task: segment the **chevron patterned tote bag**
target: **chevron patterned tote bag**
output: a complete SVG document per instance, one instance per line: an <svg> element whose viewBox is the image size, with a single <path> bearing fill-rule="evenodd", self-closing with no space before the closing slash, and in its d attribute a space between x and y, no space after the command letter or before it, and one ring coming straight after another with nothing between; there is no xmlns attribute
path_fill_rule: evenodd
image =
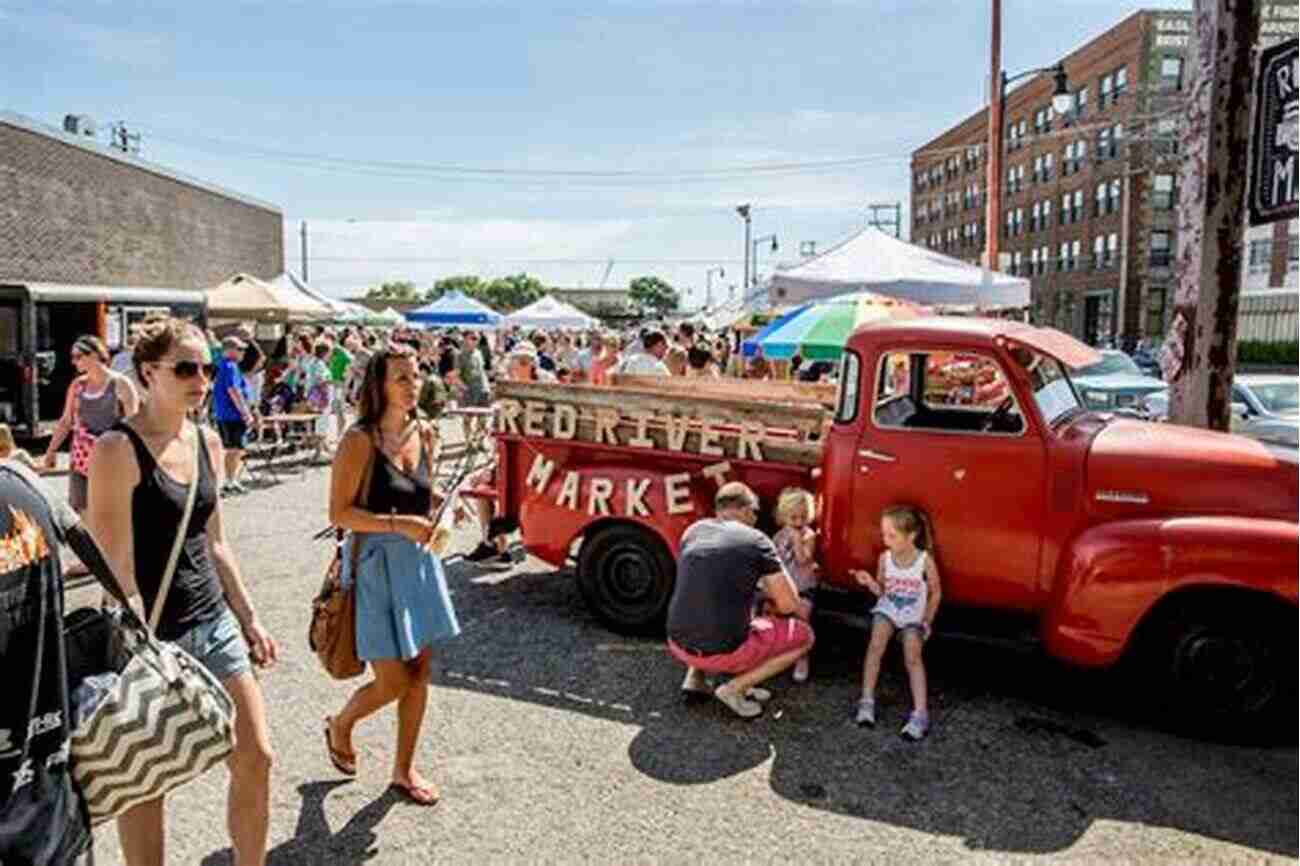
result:
<svg viewBox="0 0 1300 866"><path fill-rule="evenodd" d="M121 608L104 614L111 620L113 637L109 642L110 670L119 674L104 698L72 733L70 753L73 777L82 790L93 826L108 820L134 806L156 798L198 776L228 756L235 746L235 705L226 690L198 661L178 647L153 636L170 586L193 508L198 480L197 446L185 510L147 627L129 609L124 592L112 573L95 567L96 575Z"/></svg>

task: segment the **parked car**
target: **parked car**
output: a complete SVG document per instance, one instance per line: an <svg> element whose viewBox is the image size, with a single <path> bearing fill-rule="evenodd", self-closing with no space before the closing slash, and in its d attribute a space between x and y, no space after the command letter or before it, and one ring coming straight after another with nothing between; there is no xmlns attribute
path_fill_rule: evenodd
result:
<svg viewBox="0 0 1300 866"><path fill-rule="evenodd" d="M1300 384L1295 377L1268 375L1243 375L1235 377L1232 396L1233 406L1232 431L1270 444L1300 447ZM1168 390L1151 393L1142 401L1146 416L1152 420L1163 421L1168 417Z"/></svg>
<svg viewBox="0 0 1300 866"><path fill-rule="evenodd" d="M1130 410L1135 412L1140 410L1143 399L1149 394L1163 390L1167 387L1162 380L1145 374L1128 355L1118 350L1103 350L1101 361L1071 370L1070 377L1088 409L1102 411Z"/></svg>
<svg viewBox="0 0 1300 866"><path fill-rule="evenodd" d="M1161 372L1159 364L1159 352L1158 347L1151 347L1140 345L1131 354L1132 361L1143 374L1159 379L1161 377Z"/></svg>

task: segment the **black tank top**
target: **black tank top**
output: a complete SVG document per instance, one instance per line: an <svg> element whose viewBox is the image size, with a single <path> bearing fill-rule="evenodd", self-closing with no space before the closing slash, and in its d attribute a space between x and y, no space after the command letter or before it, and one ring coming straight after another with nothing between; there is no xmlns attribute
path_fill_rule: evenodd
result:
<svg viewBox="0 0 1300 866"><path fill-rule="evenodd" d="M211 461L202 429L196 429L200 450L198 488L185 539L158 625L157 635L164 640L174 640L195 625L215 619L225 608L224 595L208 552L207 522L217 506L217 493ZM132 521L134 532L134 559L136 582L144 602L146 617L151 612L185 506L188 487L170 476L159 465L143 440L128 424L121 423L112 428L125 433L134 446L141 479L132 494Z"/></svg>
<svg viewBox="0 0 1300 866"><path fill-rule="evenodd" d="M407 473L375 445L375 465L365 505L366 509L377 514L428 515L431 509L432 499L432 484L429 455L421 437L419 464L413 473Z"/></svg>

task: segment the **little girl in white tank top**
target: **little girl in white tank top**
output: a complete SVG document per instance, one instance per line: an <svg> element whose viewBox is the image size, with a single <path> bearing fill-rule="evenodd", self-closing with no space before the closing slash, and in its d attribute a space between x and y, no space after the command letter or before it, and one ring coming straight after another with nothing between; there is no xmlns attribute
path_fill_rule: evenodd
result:
<svg viewBox="0 0 1300 866"><path fill-rule="evenodd" d="M920 550L913 561L907 568L898 566L893 551L887 551L882 558L883 570L881 582L883 593L872 610L872 614L887 617L896 629L923 627L927 600L927 583L925 571L926 551Z"/></svg>

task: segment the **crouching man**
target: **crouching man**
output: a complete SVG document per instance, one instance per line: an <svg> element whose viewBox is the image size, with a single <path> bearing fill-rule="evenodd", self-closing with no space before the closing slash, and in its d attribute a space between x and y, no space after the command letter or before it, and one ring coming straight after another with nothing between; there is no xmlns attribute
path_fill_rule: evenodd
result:
<svg viewBox="0 0 1300 866"><path fill-rule="evenodd" d="M723 484L715 498L715 517L696 521L683 535L675 589L667 613L668 650L688 668L682 691L707 694L709 690L704 674L731 674L734 678L713 690L715 696L741 717L752 718L762 714L761 702L770 696L758 684L788 669L811 650L815 637L806 620L810 612L782 565L771 539L754 528L760 503L755 493L741 482ZM753 617L754 601L760 584L778 615Z"/></svg>

